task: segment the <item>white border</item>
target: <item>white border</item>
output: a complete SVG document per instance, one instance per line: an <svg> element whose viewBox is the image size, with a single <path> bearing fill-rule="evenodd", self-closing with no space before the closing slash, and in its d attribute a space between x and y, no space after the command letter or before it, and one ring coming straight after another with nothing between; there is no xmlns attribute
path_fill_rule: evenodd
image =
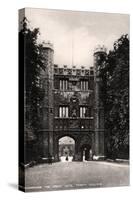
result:
<svg viewBox="0 0 133 200"><path fill-rule="evenodd" d="M55 9L95 11L102 12L118 13L122 13L131 14L131 37L132 35L132 19L133 17L131 13L133 7L132 0L15 0L13 1L5 0L1 2L1 7L0 15L1 23L0 40L1 38L0 47L1 62L0 65L0 92L1 96L0 101L0 132L1 136L0 143L0 186L0 191L1 199L30 199L34 200L49 199L70 199L74 198L79 199L102 199L119 199L123 200L127 199L131 199L133 187L111 188L92 189L74 190L72 191L44 192L23 194L23 193L15 189L17 181L17 143L18 137L17 135L18 131L18 127L17 123L18 119L18 108L17 110L18 103L17 99L18 93L18 81L17 77L18 73L17 46L17 31L18 25L17 18L18 8L28 7L47 8ZM131 85L132 89L132 83L133 71L131 67L130 73ZM131 121L133 118L132 113L132 100L131 103ZM133 55L132 46L131 47L131 55ZM133 60L131 56L131 66L132 66ZM131 125L131 133L133 129L132 122ZM131 44L133 44L132 37L131 39ZM132 91L130 97L132 98ZM131 178L132 176L132 169L131 171ZM131 155L132 153L132 147L131 149ZM131 140L132 142L132 135ZM132 177L131 182L132 184ZM131 158L132 161L132 155Z"/></svg>

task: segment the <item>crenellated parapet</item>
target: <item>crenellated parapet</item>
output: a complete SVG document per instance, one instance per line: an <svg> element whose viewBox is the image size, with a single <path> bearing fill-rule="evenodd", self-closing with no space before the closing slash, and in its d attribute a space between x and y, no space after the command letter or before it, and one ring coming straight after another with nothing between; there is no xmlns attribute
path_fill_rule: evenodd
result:
<svg viewBox="0 0 133 200"><path fill-rule="evenodd" d="M54 48L53 44L49 41L43 41L42 44L44 48L48 48L49 49L54 50Z"/></svg>
<svg viewBox="0 0 133 200"><path fill-rule="evenodd" d="M94 50L94 54L99 53L107 53L107 48L103 45L98 45Z"/></svg>
<svg viewBox="0 0 133 200"><path fill-rule="evenodd" d="M80 69L78 66L78 68L75 66L70 67L66 65L60 66L55 64L54 67L54 75L65 75L80 76L93 76L94 74L94 68L92 66L90 67L81 66Z"/></svg>

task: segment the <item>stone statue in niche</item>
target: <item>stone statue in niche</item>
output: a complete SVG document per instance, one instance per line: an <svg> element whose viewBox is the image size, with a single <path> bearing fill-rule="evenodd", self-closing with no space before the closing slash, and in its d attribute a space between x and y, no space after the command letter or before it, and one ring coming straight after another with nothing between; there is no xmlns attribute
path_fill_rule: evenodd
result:
<svg viewBox="0 0 133 200"><path fill-rule="evenodd" d="M74 95L71 97L70 102L70 111L71 115L70 113L71 117L75 118L79 116L79 110L78 112L79 108L79 101L77 96L74 92Z"/></svg>
<svg viewBox="0 0 133 200"><path fill-rule="evenodd" d="M77 114L76 109L73 109L72 112L72 117L77 117Z"/></svg>

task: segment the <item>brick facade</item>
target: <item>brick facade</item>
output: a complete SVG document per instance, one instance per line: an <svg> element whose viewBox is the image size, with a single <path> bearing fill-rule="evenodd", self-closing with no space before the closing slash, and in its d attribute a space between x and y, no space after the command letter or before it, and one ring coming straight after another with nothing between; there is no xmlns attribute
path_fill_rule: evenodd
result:
<svg viewBox="0 0 133 200"><path fill-rule="evenodd" d="M100 55L106 55L105 49L100 47L94 52L94 67L87 67L81 66L80 68L76 68L76 66L69 67L65 65L61 66L55 65L53 60L54 54L53 46L49 43L44 43L44 51L45 65L46 69L42 71L40 78L40 82L44 96L43 102L40 103L41 107L40 117L41 121L41 124L39 132L41 140L41 144L43 149L43 157L48 157L49 153L55 161L59 161L59 139L65 136L68 136L73 138L75 142L75 151L74 160L82 160L83 156L83 151L85 151L86 157L88 159L90 159L90 151L92 151L92 154L100 158L104 158L104 111L102 103L100 97L100 89L101 81L99 77L98 70L99 66L98 61ZM100 65L100 68L104 63L103 61Z"/></svg>

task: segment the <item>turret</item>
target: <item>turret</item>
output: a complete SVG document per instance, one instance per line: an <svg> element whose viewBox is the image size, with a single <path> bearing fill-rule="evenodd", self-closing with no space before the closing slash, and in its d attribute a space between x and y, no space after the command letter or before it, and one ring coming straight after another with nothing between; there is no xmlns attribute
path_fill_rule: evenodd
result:
<svg viewBox="0 0 133 200"><path fill-rule="evenodd" d="M44 72L42 75L43 82L44 88L44 98L42 104L43 102L43 115L42 119L43 129L43 141L48 142L45 146L47 146L48 147L44 149L44 155L42 156L46 157L50 155L53 156L53 120L54 110L53 93L54 85L53 81L54 65L54 58L53 60L54 52L53 46L49 41L45 41L41 44L43 44L44 65Z"/></svg>
<svg viewBox="0 0 133 200"><path fill-rule="evenodd" d="M94 138L95 142L94 149L95 156L99 159L104 159L105 156L104 151L104 107L101 96L102 96L102 88L101 90L102 85L102 81L100 76L100 69L104 68L106 59L107 51L107 49L103 46L97 46L94 51L94 65L95 73L94 77L95 87L94 94L95 98L94 109L95 116L94 117L95 129L94 134Z"/></svg>
<svg viewBox="0 0 133 200"><path fill-rule="evenodd" d="M106 60L107 50L104 45L102 46L98 45L94 50L94 64L96 76L99 76L99 69L102 68Z"/></svg>

